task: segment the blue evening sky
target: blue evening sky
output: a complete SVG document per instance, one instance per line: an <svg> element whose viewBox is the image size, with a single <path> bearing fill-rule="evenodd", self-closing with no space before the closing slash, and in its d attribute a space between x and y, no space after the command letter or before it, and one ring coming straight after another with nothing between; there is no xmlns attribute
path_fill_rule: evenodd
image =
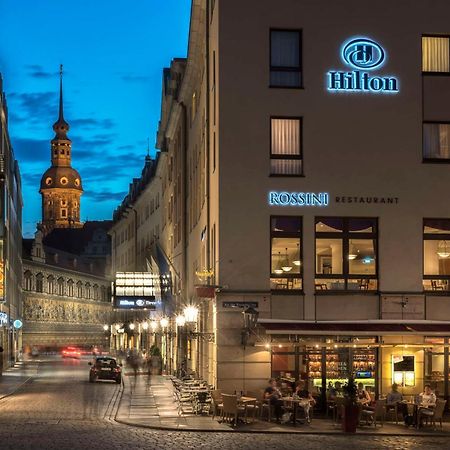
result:
<svg viewBox="0 0 450 450"><path fill-rule="evenodd" d="M172 57L186 57L191 0L0 0L0 66L9 108L9 130L16 157L19 161L22 174L24 205L24 235L31 236L41 216L40 196L38 192L41 175L50 166L50 141L54 136L52 125L57 118L59 80L58 76L59 64L64 64L64 86L65 118L71 127L68 135L72 141L72 166L81 173L84 190L81 214L82 220L111 219L113 211L127 192L129 182L140 175L147 149L147 138L150 138L150 151L154 154L156 131L160 113L162 69L169 66Z"/></svg>

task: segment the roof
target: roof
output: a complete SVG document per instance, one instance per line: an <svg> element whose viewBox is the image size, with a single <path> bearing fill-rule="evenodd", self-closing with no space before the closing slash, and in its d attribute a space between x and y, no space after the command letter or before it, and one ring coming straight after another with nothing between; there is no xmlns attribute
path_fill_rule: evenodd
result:
<svg viewBox="0 0 450 450"><path fill-rule="evenodd" d="M76 189L82 191L82 187L81 178L79 174L76 170L69 166L52 166L44 173L41 179L40 190L51 189L56 188L69 189Z"/></svg>
<svg viewBox="0 0 450 450"><path fill-rule="evenodd" d="M103 221L88 221L84 223L83 227L79 228L56 228L44 237L43 242L44 245L59 250L77 255L81 255L84 251L88 243L92 240L94 232L99 229L103 229L107 233L113 222L109 220Z"/></svg>

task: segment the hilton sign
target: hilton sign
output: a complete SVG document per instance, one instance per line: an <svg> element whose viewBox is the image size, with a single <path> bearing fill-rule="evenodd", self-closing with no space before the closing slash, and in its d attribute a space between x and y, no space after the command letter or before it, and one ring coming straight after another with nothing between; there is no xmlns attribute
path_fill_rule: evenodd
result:
<svg viewBox="0 0 450 450"><path fill-rule="evenodd" d="M355 92L390 93L399 93L399 83L397 78L392 76L374 76L365 70L372 70L380 68L384 63L386 58L386 54L383 48L379 44L372 40L365 38L359 38L351 40L344 44L341 51L341 55L343 62L354 70L345 72L343 71L332 70L327 73L327 90L332 91Z"/></svg>

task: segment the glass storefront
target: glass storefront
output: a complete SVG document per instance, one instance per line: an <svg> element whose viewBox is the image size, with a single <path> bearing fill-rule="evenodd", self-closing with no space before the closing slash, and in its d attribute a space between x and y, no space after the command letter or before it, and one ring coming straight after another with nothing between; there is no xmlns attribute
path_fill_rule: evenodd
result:
<svg viewBox="0 0 450 450"><path fill-rule="evenodd" d="M367 348L375 342L375 338L348 338L340 337L338 341L322 337L318 338L311 337L298 343L272 345L272 376L281 380L294 383L300 379L306 380L314 395L319 395L323 390L333 386L338 382L344 384L350 376L354 377L357 383L362 382L367 389L375 391L376 387L377 359L377 348Z"/></svg>
<svg viewBox="0 0 450 450"><path fill-rule="evenodd" d="M416 336L415 342L411 342L411 337L398 336L368 337L321 336L295 337L295 342L286 342L290 337L273 335L270 349L272 357L272 376L288 383L293 383L301 379L307 381L309 389L315 396L319 396L338 382L345 384L351 375L357 383L361 382L368 391L385 395L390 391L392 383L398 383L401 394L408 396L420 394L425 384L430 384L438 397L448 398L450 393L450 337L430 337Z"/></svg>

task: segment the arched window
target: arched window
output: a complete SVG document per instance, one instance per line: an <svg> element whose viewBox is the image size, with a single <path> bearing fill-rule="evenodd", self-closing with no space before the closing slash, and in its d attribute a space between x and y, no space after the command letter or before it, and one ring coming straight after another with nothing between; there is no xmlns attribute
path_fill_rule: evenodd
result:
<svg viewBox="0 0 450 450"><path fill-rule="evenodd" d="M28 270L27 269L24 273L24 289L27 291L31 291L32 289L32 273Z"/></svg>
<svg viewBox="0 0 450 450"><path fill-rule="evenodd" d="M67 294L69 297L73 297L74 295L74 281L71 279L70 278L67 282Z"/></svg>
<svg viewBox="0 0 450 450"><path fill-rule="evenodd" d="M91 287L90 283L86 283L85 287L86 293L85 297L89 299L91 298Z"/></svg>
<svg viewBox="0 0 450 450"><path fill-rule="evenodd" d="M51 294L55 293L55 280L52 274L47 277L47 291L50 295Z"/></svg>
<svg viewBox="0 0 450 450"><path fill-rule="evenodd" d="M106 303L107 299L107 290L106 286L101 286L101 301L105 301Z"/></svg>
<svg viewBox="0 0 450 450"><path fill-rule="evenodd" d="M36 276L36 292L41 293L43 292L43 281L44 277L42 273L38 273Z"/></svg>
<svg viewBox="0 0 450 450"><path fill-rule="evenodd" d="M76 285L77 287L77 296L78 298L82 298L83 296L83 285L81 281L78 281Z"/></svg>
<svg viewBox="0 0 450 450"><path fill-rule="evenodd" d="M63 277L59 277L57 281L58 291L58 295L63 296L64 296L65 292L64 291L64 279Z"/></svg>

